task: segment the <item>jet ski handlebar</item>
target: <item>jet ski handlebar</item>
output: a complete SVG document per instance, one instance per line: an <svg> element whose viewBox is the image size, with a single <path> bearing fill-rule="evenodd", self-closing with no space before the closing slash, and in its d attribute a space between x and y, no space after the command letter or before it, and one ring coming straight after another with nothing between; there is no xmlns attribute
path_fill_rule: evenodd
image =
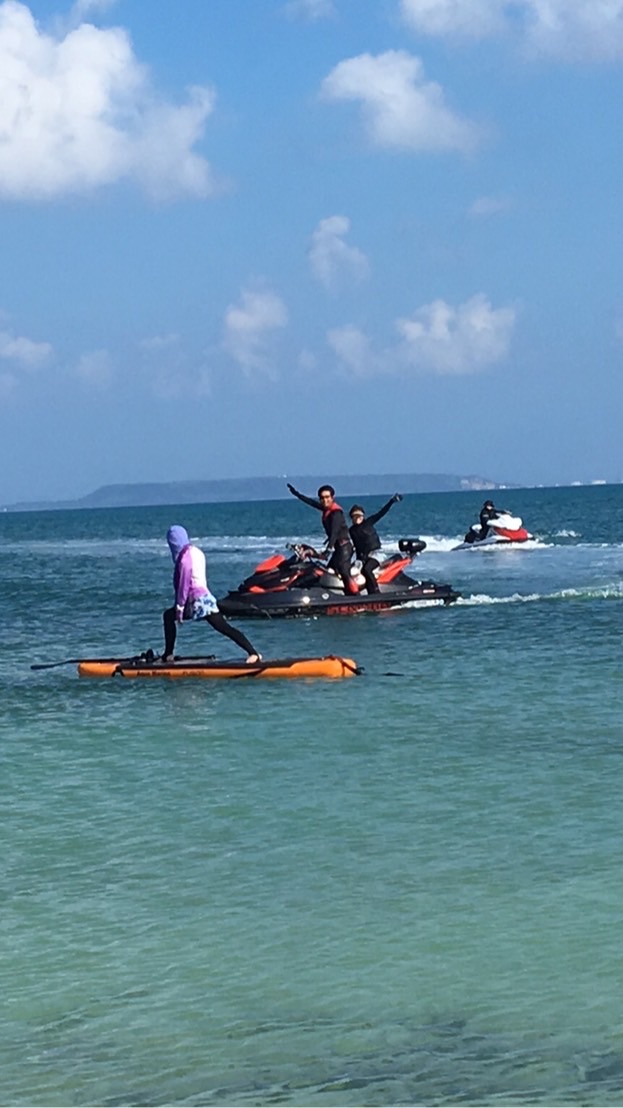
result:
<svg viewBox="0 0 623 1108"><path fill-rule="evenodd" d="M307 544L303 543L288 543L285 548L293 551L299 560L304 561L308 561L312 559L324 560L324 556L314 548ZM426 547L426 543L418 538L403 538L398 541L398 546L401 553L412 558L423 551Z"/></svg>
<svg viewBox="0 0 623 1108"><path fill-rule="evenodd" d="M292 550L301 561L306 561L314 558L318 559L322 557L314 548L304 543L290 543L286 545L287 549Z"/></svg>

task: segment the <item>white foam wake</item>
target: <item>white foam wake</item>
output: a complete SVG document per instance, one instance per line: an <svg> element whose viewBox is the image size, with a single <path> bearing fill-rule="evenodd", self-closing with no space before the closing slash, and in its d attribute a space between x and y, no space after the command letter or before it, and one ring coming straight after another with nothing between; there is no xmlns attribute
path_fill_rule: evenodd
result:
<svg viewBox="0 0 623 1108"><path fill-rule="evenodd" d="M528 603L538 601L552 601L574 599L590 600L595 599L618 600L623 599L623 583L616 583L597 587L575 588L565 589L550 593L537 593L523 594L515 593L508 596L497 597L486 594L473 594L467 597L462 595L456 602L457 606L497 605L501 604Z"/></svg>

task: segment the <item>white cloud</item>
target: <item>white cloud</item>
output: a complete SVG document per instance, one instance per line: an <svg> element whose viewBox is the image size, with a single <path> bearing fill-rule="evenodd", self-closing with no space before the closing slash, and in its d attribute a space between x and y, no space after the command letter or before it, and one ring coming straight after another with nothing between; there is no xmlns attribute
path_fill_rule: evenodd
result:
<svg viewBox="0 0 623 1108"><path fill-rule="evenodd" d="M400 10L405 22L417 32L432 35L463 35L476 38L485 37L504 29L504 10L506 6L505 0L400 0Z"/></svg>
<svg viewBox="0 0 623 1108"><path fill-rule="evenodd" d="M352 325L346 325L340 328L331 329L327 333L327 341L343 366L355 376L370 376L383 371L385 367L383 357L374 353L368 336L360 329Z"/></svg>
<svg viewBox="0 0 623 1108"><path fill-rule="evenodd" d="M455 308L440 299L417 310L412 318L398 320L396 326L402 340L401 353L408 366L425 371L441 374L468 374L475 373L500 360L507 354L517 311L511 307L493 309L485 294L478 294Z"/></svg>
<svg viewBox="0 0 623 1108"><path fill-rule="evenodd" d="M536 53L557 56L570 61L610 61L623 57L623 0L526 0L526 38L528 47Z"/></svg>
<svg viewBox="0 0 623 1108"><path fill-rule="evenodd" d="M74 369L74 374L87 384L97 387L103 388L108 386L113 376L111 359L108 351L101 349L83 353Z"/></svg>
<svg viewBox="0 0 623 1108"><path fill-rule="evenodd" d="M132 162L131 173L156 200L166 200L181 192L202 198L215 193L219 188L206 161L193 152L192 147L202 137L205 120L212 110L215 97L210 90L197 86L189 89L189 103L180 107L154 102L144 110L140 132L132 138Z"/></svg>
<svg viewBox="0 0 623 1108"><path fill-rule="evenodd" d="M322 19L334 17L336 14L335 6L331 0L288 0L283 9L284 13L290 18L295 19L302 19L310 22L314 22Z"/></svg>
<svg viewBox="0 0 623 1108"><path fill-rule="evenodd" d="M13 362L25 369L34 369L46 363L51 358L53 349L50 343L44 342L35 342L27 338L14 336L10 332L3 330L0 334L0 358Z"/></svg>
<svg viewBox="0 0 623 1108"><path fill-rule="evenodd" d="M468 209L468 216L475 218L485 218L497 215L502 213L508 211L511 206L511 202L510 197L490 195L484 195L475 199Z"/></svg>
<svg viewBox="0 0 623 1108"><path fill-rule="evenodd" d="M183 193L206 198L216 189L209 163L193 151L194 144L202 137L206 120L213 108L214 94L207 88L191 88L187 104L177 107L158 98L151 88L147 69L136 60L128 34L121 28L99 29L85 22L64 35L53 36L40 30L27 6L14 0L3 0L0 11L0 197L22 200L45 199L81 192L127 179L137 181L154 197L162 200Z"/></svg>
<svg viewBox="0 0 623 1108"><path fill-rule="evenodd" d="M312 235L309 256L313 275L330 290L336 288L343 277L363 280L369 273L369 264L365 255L358 247L349 246L344 240L350 229L350 220L344 216L336 215L321 220Z"/></svg>
<svg viewBox="0 0 623 1108"><path fill-rule="evenodd" d="M452 112L445 104L443 90L439 84L425 81L421 60L405 51L391 50L376 56L365 54L340 62L323 81L320 94L327 100L350 100L360 102L369 136L375 144L384 147L421 151L458 150L466 153L476 146L481 136L476 125Z"/></svg>
<svg viewBox="0 0 623 1108"><path fill-rule="evenodd" d="M148 337L140 341L139 346L143 350L150 353L158 353L163 350L170 349L178 345L180 341L180 336L176 333L167 333L165 334Z"/></svg>
<svg viewBox="0 0 623 1108"><path fill-rule="evenodd" d="M406 23L417 33L482 38L502 33L515 34L524 48L534 54L558 57L571 61L611 61L623 56L623 0L400 0L400 11Z"/></svg>
<svg viewBox="0 0 623 1108"><path fill-rule="evenodd" d="M456 308L440 299L418 309L411 318L397 320L395 325L399 336L398 343L377 352L373 349L369 337L359 328L349 325L327 332L327 340L345 369L356 376L369 376L384 373L409 373L413 371L441 375L464 375L475 374L500 361L507 355L516 318L516 309L512 307L493 309L485 294L477 294Z"/></svg>
<svg viewBox="0 0 623 1108"><path fill-rule="evenodd" d="M248 374L255 370L270 371L268 340L271 333L277 329L285 327L288 318L286 308L281 298L269 290L259 290L243 289L239 305L229 305L225 313L223 347L227 352L242 368Z"/></svg>
<svg viewBox="0 0 623 1108"><path fill-rule="evenodd" d="M17 336L4 327L0 332L0 360L7 364L7 368L2 367L0 371L0 398L7 399L19 386L19 374L25 371L30 372L38 369L51 361L53 356L53 348L51 344L46 342L37 342L22 336ZM0 318L3 324L6 323L5 313L0 311Z"/></svg>
<svg viewBox="0 0 623 1108"><path fill-rule="evenodd" d="M97 16L100 12L105 13L117 4L119 0L76 0L72 7L69 15L69 19L72 25L78 24L92 16Z"/></svg>

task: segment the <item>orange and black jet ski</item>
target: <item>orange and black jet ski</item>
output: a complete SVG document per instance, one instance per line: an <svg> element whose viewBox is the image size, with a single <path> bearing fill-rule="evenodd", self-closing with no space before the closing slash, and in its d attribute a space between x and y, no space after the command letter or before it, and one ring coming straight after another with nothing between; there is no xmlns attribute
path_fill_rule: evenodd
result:
<svg viewBox="0 0 623 1108"><path fill-rule="evenodd" d="M457 600L460 594L449 585L427 580L416 580L404 571L427 544L418 539L401 539L398 544L400 552L384 557L375 573L380 592L368 594L365 590L365 581L356 562L351 572L361 592L345 594L343 584L339 577L320 560L316 550L305 544L289 545L290 555L276 554L261 562L240 585L218 601L220 610L228 617L259 618L357 614L370 611L375 612L407 607L425 607L447 605Z"/></svg>

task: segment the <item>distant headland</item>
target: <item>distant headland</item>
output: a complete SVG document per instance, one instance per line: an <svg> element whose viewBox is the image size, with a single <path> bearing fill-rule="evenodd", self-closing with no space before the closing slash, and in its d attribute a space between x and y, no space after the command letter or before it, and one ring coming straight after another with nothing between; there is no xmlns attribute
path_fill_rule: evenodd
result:
<svg viewBox="0 0 623 1108"><path fill-rule="evenodd" d="M334 485L339 496L390 495L396 491L404 494L484 490L513 487L479 476L461 476L449 474L386 474L301 476L297 475L147 483L105 485L78 499L59 501L20 502L2 506L5 511L67 510L193 504L283 499L289 496L286 486L287 481L309 494L314 494L317 487L328 480Z"/></svg>

